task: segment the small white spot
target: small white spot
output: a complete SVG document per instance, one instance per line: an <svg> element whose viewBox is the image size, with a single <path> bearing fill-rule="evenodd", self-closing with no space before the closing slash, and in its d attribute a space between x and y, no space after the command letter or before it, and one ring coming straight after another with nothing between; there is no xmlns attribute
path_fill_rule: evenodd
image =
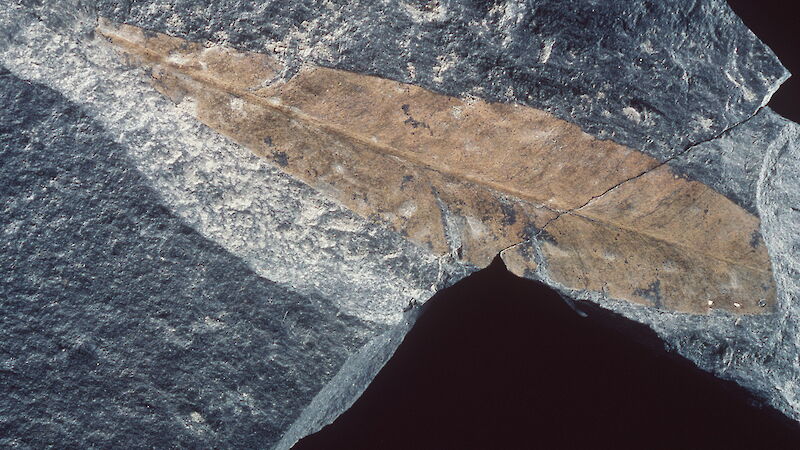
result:
<svg viewBox="0 0 800 450"><path fill-rule="evenodd" d="M168 28L172 31L176 31L180 29L184 26L184 23L182 19L176 14L174 14L167 19L166 24Z"/></svg>
<svg viewBox="0 0 800 450"><path fill-rule="evenodd" d="M742 91L742 95L745 100L749 102L754 101L756 97L754 93L750 90L745 85L741 83L732 75L728 71L724 71L724 75L727 77L730 82L736 86Z"/></svg>
<svg viewBox="0 0 800 450"><path fill-rule="evenodd" d="M454 54L450 54L448 55L443 55L437 56L437 65L433 67L434 76L433 81L437 83L442 83L444 80L444 74L455 66L458 60L457 56Z"/></svg>
<svg viewBox="0 0 800 450"><path fill-rule="evenodd" d="M217 43L221 44L225 44L229 41L230 37L228 33L226 31L220 30L221 31L216 31L213 35L213 36Z"/></svg>
<svg viewBox="0 0 800 450"><path fill-rule="evenodd" d="M416 78L416 71L415 66L410 63L407 64L407 69L409 77L411 80L415 80Z"/></svg>
<svg viewBox="0 0 800 450"><path fill-rule="evenodd" d="M170 53L167 57L167 62L176 65L181 65L186 64L192 62L190 57L180 53ZM157 67L154 71L154 75L158 69Z"/></svg>
<svg viewBox="0 0 800 450"><path fill-rule="evenodd" d="M277 42L273 47L273 52L279 54L283 55L284 54L288 51L288 45L282 42Z"/></svg>
<svg viewBox="0 0 800 450"><path fill-rule="evenodd" d="M203 321L206 326L212 329L216 329L220 328L224 326L224 323L218 319L207 316L205 316Z"/></svg>
<svg viewBox="0 0 800 450"><path fill-rule="evenodd" d="M232 96L229 103L232 110L238 112L242 112L244 109L244 104L245 106L244 100L238 97Z"/></svg>
<svg viewBox="0 0 800 450"><path fill-rule="evenodd" d="M622 111L625 116L630 120L636 123L640 123L641 121L641 116L639 112L635 109L631 107L625 107Z"/></svg>
<svg viewBox="0 0 800 450"><path fill-rule="evenodd" d="M408 200L401 205L398 210L399 215L406 218L410 218L417 211L417 207L414 201Z"/></svg>
<svg viewBox="0 0 800 450"><path fill-rule="evenodd" d="M709 300L707 303L709 307L712 307L714 305L714 301L713 300Z"/></svg>
<svg viewBox="0 0 800 450"><path fill-rule="evenodd" d="M709 118L702 118L698 120L699 125L705 130L710 130L713 126L714 122L713 119Z"/></svg>
<svg viewBox="0 0 800 450"><path fill-rule="evenodd" d="M457 106L453 106L451 112L452 116L456 119L461 119L463 114L463 110L462 107Z"/></svg>
<svg viewBox="0 0 800 450"><path fill-rule="evenodd" d="M735 302L733 303L734 307L739 308L741 307L741 304L737 302Z"/></svg>
<svg viewBox="0 0 800 450"><path fill-rule="evenodd" d="M467 140L464 144L464 150L469 153L473 153L481 151L481 147L470 140Z"/></svg>
<svg viewBox="0 0 800 450"><path fill-rule="evenodd" d="M549 38L545 40L545 41L540 54L539 59L539 63L546 64L552 54L552 50L555 43L555 39Z"/></svg>
<svg viewBox="0 0 800 450"><path fill-rule="evenodd" d="M466 219L467 225L472 236L479 237L488 234L489 230L484 223L480 220L473 217L467 216Z"/></svg>
<svg viewBox="0 0 800 450"><path fill-rule="evenodd" d="M444 5L443 5L438 2L430 2L432 3L429 8L421 9L409 4L402 4L406 12L414 22L418 23L429 22L440 22L447 18L448 12Z"/></svg>
<svg viewBox="0 0 800 450"><path fill-rule="evenodd" d="M603 258L610 261L614 261L617 259L617 255L612 252L606 251L604 251L603 254Z"/></svg>
<svg viewBox="0 0 800 450"><path fill-rule="evenodd" d="M202 423L204 422L204 418L198 413L199 412L193 411L190 415L191 420L196 423Z"/></svg>

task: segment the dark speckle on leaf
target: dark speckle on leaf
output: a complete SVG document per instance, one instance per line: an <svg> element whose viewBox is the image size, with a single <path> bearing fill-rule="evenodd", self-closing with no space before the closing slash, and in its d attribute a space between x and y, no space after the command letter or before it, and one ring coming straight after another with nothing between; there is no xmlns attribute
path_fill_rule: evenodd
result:
<svg viewBox="0 0 800 450"><path fill-rule="evenodd" d="M751 239L749 243L751 247L755 249L759 247L761 241L760 237L760 233L758 230L754 230L751 235Z"/></svg>
<svg viewBox="0 0 800 450"><path fill-rule="evenodd" d="M558 245L558 242L554 236L550 233L544 229L541 229L536 231L536 235L535 236L543 242L547 242L554 245Z"/></svg>
<svg viewBox="0 0 800 450"><path fill-rule="evenodd" d="M513 206L509 205L505 203L500 203L501 209L504 215L502 223L507 226L515 224L517 220L516 216L516 212Z"/></svg>
<svg viewBox="0 0 800 450"><path fill-rule="evenodd" d="M647 299L653 302L653 306L657 308L662 308L663 306L660 290L660 280L657 279L650 284L647 289L636 289L633 294Z"/></svg>
<svg viewBox="0 0 800 450"><path fill-rule="evenodd" d="M407 183L411 182L414 178L414 176L412 175L405 175L402 180L400 188L401 190L405 189Z"/></svg>
<svg viewBox="0 0 800 450"><path fill-rule="evenodd" d="M286 153L282 151L277 151L273 152L273 160L283 167L287 166L289 161Z"/></svg>
<svg viewBox="0 0 800 450"><path fill-rule="evenodd" d="M409 125L414 129L419 128L424 128L430 130L432 136L433 134L428 124L422 121L419 121L413 118L410 112L410 105L406 104L402 104L401 108L406 116L408 116L406 120L402 123Z"/></svg>

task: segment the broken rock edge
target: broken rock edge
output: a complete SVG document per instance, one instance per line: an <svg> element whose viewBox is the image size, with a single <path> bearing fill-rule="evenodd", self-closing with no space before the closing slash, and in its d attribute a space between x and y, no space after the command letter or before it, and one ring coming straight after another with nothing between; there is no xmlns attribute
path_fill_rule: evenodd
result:
<svg viewBox="0 0 800 450"><path fill-rule="evenodd" d="M528 245L537 265L536 271L526 271L522 276L547 284L579 308L580 301L589 301L650 327L657 333L667 347L687 358L700 368L726 380L734 381L794 420L800 422L800 404L787 398L787 393L776 382L790 383L798 378L797 368L779 364L769 364L758 359L766 357L776 360L789 358L797 352L796 345L783 340L780 335L796 321L793 300L794 294L777 269L773 273L777 290L775 309L770 314L738 316L728 311L715 309L706 315L668 311L613 298L602 292L570 288L552 279L547 272L546 263L542 257L541 240L546 233L541 230L534 238L511 246L501 252L501 259L505 251L519 246ZM774 166L781 148L791 144L792 134L800 137L800 126L762 106L763 111L782 124L782 131L764 152L757 190L759 214L764 210L763 189L766 183L768 166ZM773 267L779 267L780 252L772 245L771 224L767 223L764 237ZM725 356L713 357L701 351L715 344L724 349ZM695 346L687 345L687 339L698 340ZM699 338L690 336L694 332L705 333ZM735 125L739 126L749 122L749 118ZM686 149L683 154L691 150L693 146ZM771 378L776 374L780 380Z"/></svg>
<svg viewBox="0 0 800 450"><path fill-rule="evenodd" d="M669 166L671 161L675 160L685 155L698 146L714 141L722 137L751 120L765 108L769 99L767 98L762 105L748 117L725 129L709 139L704 140L691 144L681 151L663 161L656 165L620 182L601 193L593 196L587 201L581 205L567 210L560 210L549 208L558 214L549 220L540 228L536 232L531 238L518 242L500 250L499 253L502 259L504 253L509 250L526 244L535 245L534 242L545 232L548 225L557 220L564 215L573 214L614 190L627 183L635 180L666 165ZM766 161L766 154L762 160L762 168ZM537 250L537 254L542 253ZM538 259L536 262L541 263Z"/></svg>
<svg viewBox="0 0 800 450"><path fill-rule="evenodd" d="M321 390L287 432L275 448L282 450L290 448L301 439L320 430L353 405L368 386L370 381L390 359L420 314L415 310L389 331L376 338L347 360L335 377ZM600 194L594 196L584 204L569 210L558 211L558 215L550 220L531 238L500 250L497 255L503 260L503 253L512 248L528 243L534 247L534 256L538 265L537 272L525 277L540 281L556 290L569 305L579 314L583 314L573 299L581 301L591 301L605 308L652 327L648 320L642 320L641 313L651 308L612 298L603 293L568 288L555 281L545 273L546 269L538 239L549 224L565 214L571 214L624 184L639 178L685 155L698 146L719 139L748 122L765 108L771 97L790 76L787 70L783 76L769 91L758 108L747 117L708 138L691 144L657 165L619 183ZM755 386L742 383L742 378L728 376L724 373L715 373L722 378L737 382L763 398L769 398L768 392ZM800 420L800 413L790 405L782 403L782 411L796 420ZM715 311L711 316L731 320L737 316L727 311ZM696 317L696 314L659 311L659 314L689 317ZM752 320L771 321L778 315L777 311L764 318L752 318ZM331 401L338 401L338 413L330 414ZM454 258L455 245L451 244L451 254L441 256L446 259ZM681 348L674 348L662 334L663 344L679 352ZM762 163L762 171L769 155L765 153ZM365 377L355 380L360 369ZM777 302L781 302L785 296L779 294ZM697 365L703 369L712 372L711 368ZM454 239L447 233L448 243ZM443 222L447 211L442 211ZM328 408L327 415L323 410L323 406Z"/></svg>
<svg viewBox="0 0 800 450"><path fill-rule="evenodd" d="M385 343L389 347L384 351L376 351L376 345L380 349L384 340L393 336L395 340L400 339L405 335L405 331L400 331L409 322L405 320L396 327L391 328L389 332L376 338L374 342L369 343L361 350L355 353L353 357L357 362L357 373L362 375L373 374L369 376L362 376L361 390L367 387L372 378L388 359L396 346L392 346L393 339ZM438 272L435 283L436 290L442 289L478 269L474 267L467 267L462 264L458 264L459 267L451 267L452 261L451 255L444 255L434 259L438 266ZM364 371L363 366L364 358L374 360L376 365L372 371ZM351 397L354 402L360 394L360 390ZM89 112L97 113L96 108L89 107ZM37 79L30 79L31 82L42 83ZM346 407L336 413L335 417L343 411ZM326 391L335 391L336 389L331 388ZM418 299L424 301L428 297ZM338 375L338 380L343 375ZM71 43L78 45L76 41ZM14 69L9 72L15 73ZM79 104L78 107L85 107Z"/></svg>
<svg viewBox="0 0 800 450"><path fill-rule="evenodd" d="M545 277L538 280L547 284L568 297L583 300L590 300L603 306L618 312L622 312L624 315L634 317L640 316L639 321L641 321L641 312L653 309L639 305L635 305L628 302L620 301L609 298L601 293L576 290L566 288ZM750 116L731 126L709 139L698 142L689 146L682 151L655 167L659 167L684 154L696 146L706 142L712 141L722 135L726 132L748 121L762 109L784 81L790 76L787 70L782 79L777 82L767 94L762 102L762 105L753 112ZM610 191L622 184L639 177L653 169L650 169L630 179L624 181L606 192ZM660 314L667 314L677 316L690 316L689 314L677 313L667 313L659 311ZM792 415L798 420L800 420L800 413L795 411ZM732 316L728 313L720 311L716 314L724 316ZM509 247L511 248L517 245L524 244L527 240ZM583 125L578 124L582 130L587 131ZM604 193L594 198L598 198L605 194ZM573 212L571 210L560 214ZM779 303L783 296L779 296ZM507 248L500 252L501 255ZM42 21L42 16L38 18ZM445 259L450 259L445 255ZM649 321L644 321L641 323L646 323ZM741 379L736 381L741 383ZM788 410L781 408L786 412Z"/></svg>
<svg viewBox="0 0 800 450"><path fill-rule="evenodd" d="M592 300L599 304L614 305L611 309L616 310L622 310L628 308L634 310L644 308L638 305L633 305L627 302L616 301L605 296L600 293L589 293L565 288L550 280L543 278L542 281L555 288L564 294L574 298L584 298L588 300ZM657 167L666 164L690 151L695 147L704 143L712 141L723 135L729 131L748 121L764 108L769 99L785 80L789 78L789 74L785 71L783 77L774 84L764 98L761 105L746 118L727 128L716 135L708 139L699 141L687 147L679 153L674 155L661 163ZM644 175L653 169L650 169L609 189L608 192L626 182ZM723 312L717 313L726 317L733 315ZM291 77L291 71L284 74ZM582 130L586 131L585 127L580 124ZM604 193L594 198L600 198ZM561 213L573 212L572 210ZM446 254L444 258L449 259Z"/></svg>
<svg viewBox="0 0 800 450"><path fill-rule="evenodd" d="M541 271L524 276L539 281L553 288L578 315L586 316L580 308L580 302L589 301L603 308L650 327L660 338L665 348L684 357L694 365L723 379L738 383L760 398L795 420L800 421L800 411L763 383L751 382L749 378L740 374L717 370L714 366L682 352L682 347L673 343L664 329L653 322L654 317L664 322L675 322L688 329L706 328L716 322L726 325L733 323L737 326L741 321L750 322L742 328L756 328L753 335L766 329L771 329L788 313L784 312L788 295L779 295L775 311L771 314L763 316L739 316L723 310L715 310L707 316L661 310L612 298L602 292L570 289L555 281L547 275L545 262L542 258L538 234L531 239L507 248L498 253L502 261L503 253L510 248L527 243L534 247L533 255ZM402 342L405 335L413 326L421 311L415 308L390 330L374 339L345 362L340 370L303 411L274 449L287 450L304 437L319 431L352 406L366 389L371 381L388 361ZM771 112L766 106L762 106L751 116L741 121L708 140L691 145L669 160L675 159L689 152L698 145L718 139L747 122L764 109ZM606 193L667 163L666 161L657 166L622 182L574 210L580 209ZM759 191L763 183L765 168L774 151L770 150L764 154ZM781 143L776 143L771 147L779 147ZM780 289L780 293L785 294L785 289Z"/></svg>
<svg viewBox="0 0 800 450"><path fill-rule="evenodd" d="M663 165L669 165L674 160L686 154L696 147L719 138L749 121L765 108L771 97L790 76L789 72L784 70L783 76L771 87L764 97L759 107L752 112L749 116L730 126L713 136L707 139L699 141L685 147L684 149L663 161L656 166L624 181L619 183L601 194L595 196L582 206L565 211L560 211L558 216L549 221L551 222L564 214L572 213L586 206L596 199L615 189L623 184L636 179ZM628 302L616 300L608 297L602 293L581 291L567 288L552 280L546 275L535 278L554 288L567 298L573 298L583 300L590 300L616 311L628 309L634 309L646 308L639 305L633 305ZM438 258L440 264L452 261L453 255L443 255ZM731 313L720 311L714 313L726 317L734 317ZM504 251L517 245L525 244L526 240L498 252L501 256ZM584 132L590 133L583 124L578 124ZM285 72L282 76L291 77L293 71ZM742 384L742 379L734 376L733 380ZM795 410L790 408L781 408L785 412ZM545 229L547 224L538 232L536 238ZM785 296L779 295L778 302L782 300ZM678 315L689 315L682 313L667 313ZM541 263L539 267L547 267ZM388 354L386 360L392 356ZM536 253L540 253L538 247ZM795 412L794 416L799 416Z"/></svg>

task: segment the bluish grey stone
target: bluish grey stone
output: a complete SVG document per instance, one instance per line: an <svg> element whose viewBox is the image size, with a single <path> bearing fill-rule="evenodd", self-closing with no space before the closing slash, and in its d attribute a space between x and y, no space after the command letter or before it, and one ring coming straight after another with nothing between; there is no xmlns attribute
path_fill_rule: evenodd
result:
<svg viewBox="0 0 800 450"><path fill-rule="evenodd" d="M256 275L245 262L199 234L168 210L122 149L97 122L53 90L20 79L0 69L0 228L3 237L0 264L0 445L5 448L89 447L162 448L175 446L258 447L273 445L320 388L334 375L346 357L387 327L342 314L328 298L300 294Z"/></svg>
<svg viewBox="0 0 800 450"><path fill-rule="evenodd" d="M99 0L96 7L99 14L148 29L179 35L193 40L221 42L252 51L279 51L293 71L302 63L309 62L385 77L457 96L474 95L485 99L519 103L543 109L577 124L591 134L637 148L663 160L695 144L709 139L756 113L788 75L770 49L760 42L722 0L622 1L499 0L486 2L396 0L392 2L356 1L317 1L270 2L255 6L243 1L177 0L155 1Z"/></svg>
<svg viewBox="0 0 800 450"><path fill-rule="evenodd" d="M777 291L776 310L772 314L740 316L718 311L705 315L682 314L649 308L612 300L590 293L572 292L573 297L594 301L627 317L648 325L674 350L694 362L700 367L723 378L735 381L754 392L790 417L800 421L800 293L800 125L784 119L766 107L758 116L710 145L696 150L719 149L713 169L732 177L743 177L731 181L731 186L753 199L761 220L761 231L770 255ZM758 170L748 170L736 165L735 154L745 155L751 152L761 156ZM758 173L754 184L752 179L753 173Z"/></svg>
<svg viewBox="0 0 800 450"><path fill-rule="evenodd" d="M624 1L371 2L272 2L161 0L128 1L28 0L0 8L0 65L7 69L2 78L2 224L2 392L12 401L0 404L1 443L8 446L93 445L163 446L168 442L191 446L266 446L278 443L283 448L329 422L351 404L396 348L415 316L401 311L411 301L421 301L476 269L428 253L389 230L356 215L208 129L164 99L92 34L98 15L161 32L275 54L286 64L286 79L307 62L405 81L447 94L523 104L547 110L598 137L607 138L652 155L688 177L703 182L760 216L778 287L777 312L761 317L738 317L720 311L704 316L664 312L550 284L575 299L593 301L652 327L668 344L703 368L748 387L788 415L800 420L799 364L800 220L798 127L763 107L788 74L771 51L750 33L722 0Z"/></svg>

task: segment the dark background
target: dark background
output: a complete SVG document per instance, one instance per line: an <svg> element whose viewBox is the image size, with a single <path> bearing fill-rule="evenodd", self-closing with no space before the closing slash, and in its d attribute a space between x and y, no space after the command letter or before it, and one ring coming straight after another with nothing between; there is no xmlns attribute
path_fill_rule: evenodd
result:
<svg viewBox="0 0 800 450"><path fill-rule="evenodd" d="M440 293L425 305L425 312L397 352L354 406L328 427L298 443L299 449L586 448L800 448L800 430L797 425L759 402L734 384L717 380L666 351L649 329L587 304L580 307L590 315L581 319L557 294L542 285L513 277L497 260L493 265ZM772 48L789 71L800 75L800 24L794 2L737 0L728 2L751 30ZM800 82L793 76L775 93L768 106L793 121L800 122Z"/></svg>

